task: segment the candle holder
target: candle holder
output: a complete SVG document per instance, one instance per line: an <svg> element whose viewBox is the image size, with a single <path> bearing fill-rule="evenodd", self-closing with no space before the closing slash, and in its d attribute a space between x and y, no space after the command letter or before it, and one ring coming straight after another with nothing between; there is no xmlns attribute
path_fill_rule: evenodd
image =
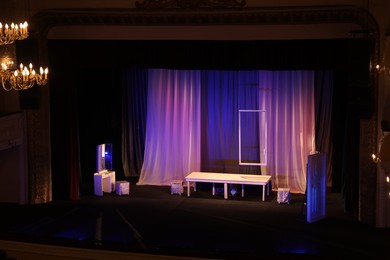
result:
<svg viewBox="0 0 390 260"><path fill-rule="evenodd" d="M10 26L6 23L4 26L0 21L0 44L3 45L11 44L15 42L15 40L22 40L27 38L28 36L28 24L27 22L21 23L19 25L12 22Z"/></svg>

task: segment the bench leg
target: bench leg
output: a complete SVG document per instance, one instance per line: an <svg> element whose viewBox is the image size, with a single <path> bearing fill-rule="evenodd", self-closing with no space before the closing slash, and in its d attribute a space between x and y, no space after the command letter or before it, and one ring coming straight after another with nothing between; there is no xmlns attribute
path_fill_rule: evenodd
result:
<svg viewBox="0 0 390 260"><path fill-rule="evenodd" d="M271 187L270 188L271 184L270 181L268 181L267 186L268 187L267 191L267 195L269 195Z"/></svg>
<svg viewBox="0 0 390 260"><path fill-rule="evenodd" d="M265 193L266 185L263 185L262 194L262 199L264 202L265 198Z"/></svg>

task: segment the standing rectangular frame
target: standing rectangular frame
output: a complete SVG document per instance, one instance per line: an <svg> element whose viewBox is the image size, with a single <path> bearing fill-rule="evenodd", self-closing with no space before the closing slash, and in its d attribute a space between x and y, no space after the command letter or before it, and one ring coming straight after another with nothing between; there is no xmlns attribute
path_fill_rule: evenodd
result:
<svg viewBox="0 0 390 260"><path fill-rule="evenodd" d="M239 126L239 165L263 166L267 165L267 121L266 110L239 110L239 120L238 118ZM258 124L256 124L257 129L253 129L259 133L258 140L259 141L258 146L259 160L257 161L246 160L243 157L243 136L246 136L242 126L243 115L247 113L258 113L257 119L258 117Z"/></svg>

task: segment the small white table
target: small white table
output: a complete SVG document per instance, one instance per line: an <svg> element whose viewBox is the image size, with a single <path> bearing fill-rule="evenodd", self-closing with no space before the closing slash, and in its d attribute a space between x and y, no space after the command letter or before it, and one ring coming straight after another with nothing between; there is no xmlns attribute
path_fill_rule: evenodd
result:
<svg viewBox="0 0 390 260"><path fill-rule="evenodd" d="M259 185L263 186L262 193L262 200L265 201L265 194L266 186L268 186L267 195L269 195L271 175L260 175L242 174L224 173L202 172L193 172L188 175L184 178L187 182L187 196L190 196L190 186L191 182L194 182L194 190L196 190L196 182L206 182L213 183L212 194L215 195L215 183L224 183L224 199L228 199L228 189L227 184L242 184L242 198L244 195L244 185Z"/></svg>

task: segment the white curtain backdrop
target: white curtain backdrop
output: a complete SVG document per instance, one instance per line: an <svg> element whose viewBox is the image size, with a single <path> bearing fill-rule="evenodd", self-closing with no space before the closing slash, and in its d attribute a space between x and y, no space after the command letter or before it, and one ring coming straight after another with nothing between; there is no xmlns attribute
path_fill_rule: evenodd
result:
<svg viewBox="0 0 390 260"><path fill-rule="evenodd" d="M268 153L268 161L263 174L272 175L273 188L289 188L292 193L305 193L306 185L306 167L308 156L311 152L315 151L315 122L314 99L314 82L315 76L313 71L260 71L260 93L259 91L261 108L268 111Z"/></svg>
<svg viewBox="0 0 390 260"><path fill-rule="evenodd" d="M201 171L201 153L207 151L202 151L201 128L201 98L201 71L150 69L148 79L148 103L144 160L139 179L137 185L170 185L172 180L183 180L191 171ZM279 187L288 187L292 193L305 193L306 185L306 167L308 155L315 150L314 71L258 71L259 75L257 96L259 96L258 109L263 109L267 111L268 133L267 166L261 169L261 174L272 175L273 190ZM221 84L212 87L224 89L223 83L227 80L220 80ZM233 128L238 126L226 125L226 128ZM236 91L232 91L230 95L235 95ZM237 103L236 112L240 107ZM238 121L231 120L232 124ZM229 73L217 74L224 75Z"/></svg>
<svg viewBox="0 0 390 260"><path fill-rule="evenodd" d="M153 69L149 69L148 86L146 133L144 160L139 180L137 185L170 185L172 180L184 180L184 177L191 172L200 170L200 77L200 71L186 71Z"/></svg>

